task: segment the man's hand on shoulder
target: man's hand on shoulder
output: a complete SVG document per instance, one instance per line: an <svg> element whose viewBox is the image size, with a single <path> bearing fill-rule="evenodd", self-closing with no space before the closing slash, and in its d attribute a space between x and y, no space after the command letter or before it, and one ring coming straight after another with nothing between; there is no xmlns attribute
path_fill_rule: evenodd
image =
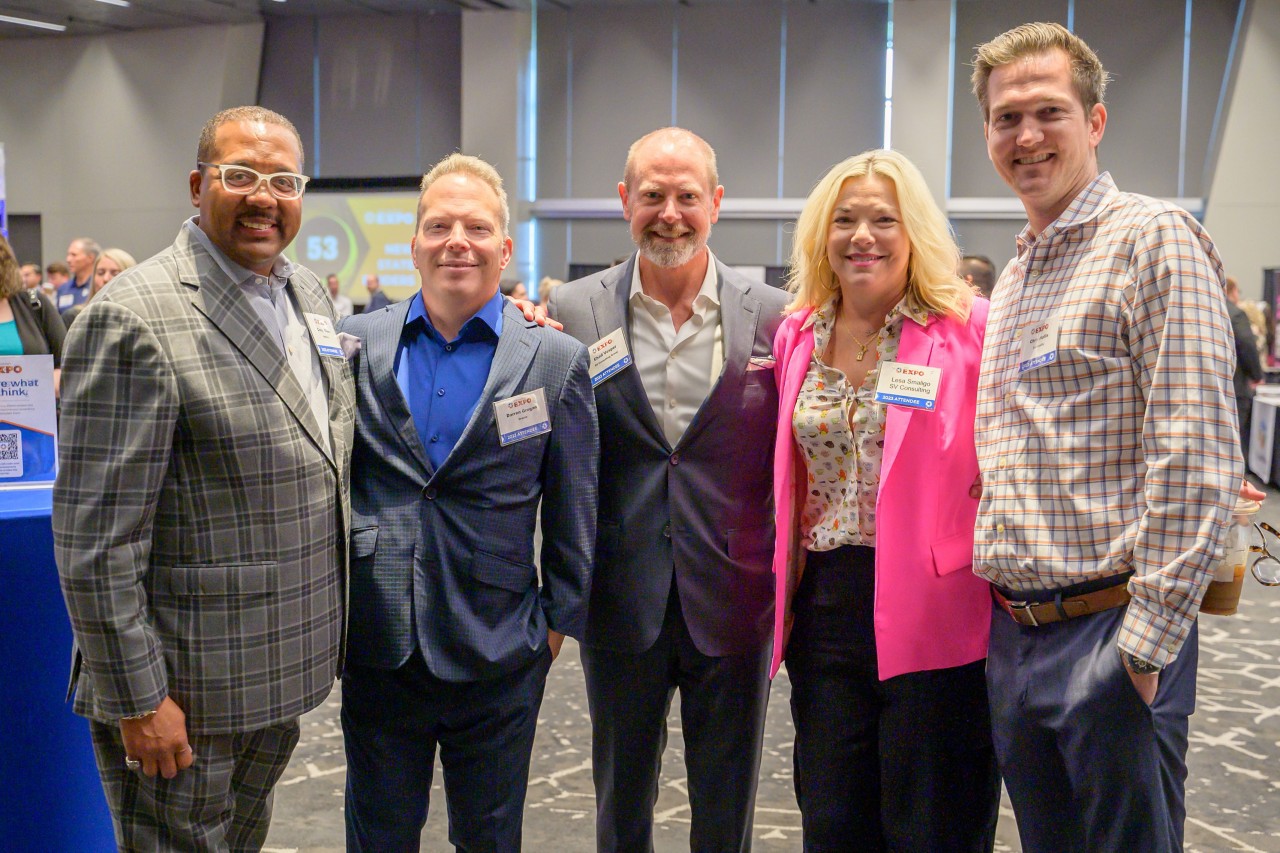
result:
<svg viewBox="0 0 1280 853"><path fill-rule="evenodd" d="M515 299L511 297L507 297L523 314L525 319L534 322L540 326L546 326L562 332L564 325L549 317L545 307L524 299Z"/></svg>
<svg viewBox="0 0 1280 853"><path fill-rule="evenodd" d="M153 777L159 772L166 779L173 779L178 772L191 766L194 758L188 739L185 724L185 712L170 698L166 696L154 713L141 718L123 719L119 721L126 757L142 762L141 770L146 776Z"/></svg>

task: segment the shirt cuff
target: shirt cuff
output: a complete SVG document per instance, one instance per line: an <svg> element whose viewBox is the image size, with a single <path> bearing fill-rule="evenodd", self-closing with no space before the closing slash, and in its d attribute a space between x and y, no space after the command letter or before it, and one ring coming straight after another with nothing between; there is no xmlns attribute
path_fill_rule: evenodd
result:
<svg viewBox="0 0 1280 853"><path fill-rule="evenodd" d="M1129 603L1120 631L1118 642L1119 650L1133 654L1142 660L1163 668L1176 659L1183 643L1189 634L1194 618L1166 610L1154 611L1142 599L1134 598Z"/></svg>

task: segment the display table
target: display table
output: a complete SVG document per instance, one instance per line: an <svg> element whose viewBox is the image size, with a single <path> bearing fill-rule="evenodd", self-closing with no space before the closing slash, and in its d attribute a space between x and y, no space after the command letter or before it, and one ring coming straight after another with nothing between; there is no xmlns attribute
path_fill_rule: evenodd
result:
<svg viewBox="0 0 1280 853"><path fill-rule="evenodd" d="M4 800L0 813L0 845L6 851L75 851L81 853L116 850L112 826L96 768L86 720L74 715L65 699L73 640L55 566L51 527L52 493L50 487L30 490L0 491L0 566L6 590L4 619L0 620L0 726L0 787Z"/></svg>

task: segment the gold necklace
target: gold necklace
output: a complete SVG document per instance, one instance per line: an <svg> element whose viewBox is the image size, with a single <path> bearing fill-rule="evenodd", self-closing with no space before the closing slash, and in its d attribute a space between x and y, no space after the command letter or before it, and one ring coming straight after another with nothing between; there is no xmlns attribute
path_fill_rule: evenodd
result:
<svg viewBox="0 0 1280 853"><path fill-rule="evenodd" d="M869 348L870 344L874 342L874 333L871 341L864 344L864 342L850 331L848 336L852 337L859 347L859 351L855 359L858 362L862 362Z"/></svg>

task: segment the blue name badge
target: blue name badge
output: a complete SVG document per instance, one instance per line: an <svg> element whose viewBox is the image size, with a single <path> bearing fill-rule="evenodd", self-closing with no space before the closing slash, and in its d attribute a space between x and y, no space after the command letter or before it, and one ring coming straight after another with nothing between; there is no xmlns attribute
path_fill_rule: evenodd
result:
<svg viewBox="0 0 1280 853"><path fill-rule="evenodd" d="M875 394L876 401L883 403L927 411L935 411L942 368L892 362L882 364Z"/></svg>
<svg viewBox="0 0 1280 853"><path fill-rule="evenodd" d="M532 391L520 394L493 403L501 447L551 431L551 427L543 387Z"/></svg>

